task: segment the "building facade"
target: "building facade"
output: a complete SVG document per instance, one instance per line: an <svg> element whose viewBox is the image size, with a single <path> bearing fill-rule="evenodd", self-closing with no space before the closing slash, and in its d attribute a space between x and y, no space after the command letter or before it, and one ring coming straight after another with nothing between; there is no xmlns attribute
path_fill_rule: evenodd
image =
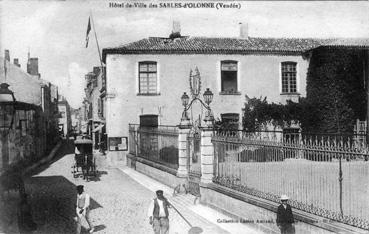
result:
<svg viewBox="0 0 369 234"><path fill-rule="evenodd" d="M94 67L92 72L85 75L85 79L86 83L85 92L86 98L83 104L86 106L88 122L86 131L93 141L94 149L102 151L106 148L105 119L105 73L104 68L100 67Z"/></svg>
<svg viewBox="0 0 369 234"><path fill-rule="evenodd" d="M195 74L201 77L199 85L202 93L208 88L213 92L214 96L210 106L216 120L231 121L241 125L244 105L248 98L266 97L269 102L285 104L287 100L298 101L300 97L306 97L307 78L312 55L323 48L354 50L358 53L368 53L369 39L315 39L293 38L261 38L249 37L246 28L241 24L240 31L240 36L236 38L216 38L181 36L179 27L175 27L170 37L150 37L118 47L103 49L103 60L106 65L106 125L108 137L127 137L129 123L139 123L144 118L149 117L158 125L179 125L183 109L181 102L181 96L185 91L190 97L190 76ZM193 105L189 111L193 124L198 118L203 119L205 110L199 105ZM368 82L368 72L364 69L363 74L364 87ZM111 152L124 157L124 152ZM367 58L362 61L367 66Z"/></svg>
<svg viewBox="0 0 369 234"><path fill-rule="evenodd" d="M10 63L10 53L6 49L4 58L0 57L0 83L7 83L10 90L14 92L15 100L15 112L13 116L13 123L7 134L1 139L1 150L2 154L1 167L2 171L8 167L21 161L32 161L37 160L42 157L54 146L58 139L57 130L57 114L58 116L57 101L58 92L56 86L47 81L40 79L40 76L35 76L24 71L20 67L18 59L14 59L14 63ZM33 68L38 70L38 64L34 64Z"/></svg>
<svg viewBox="0 0 369 234"><path fill-rule="evenodd" d="M71 109L69 104L64 96L60 95L59 96L58 103L59 117L58 121L59 133L60 136L68 138L70 133L71 133L72 129L71 113Z"/></svg>
<svg viewBox="0 0 369 234"><path fill-rule="evenodd" d="M106 123L108 137L123 137L128 136L128 123L140 123L140 117L148 115L155 116L158 125L179 125L183 108L181 101L181 97L184 92L190 93L189 76L198 70L201 77L201 94L208 88L213 92L214 96L210 106L216 119L233 117L233 121L242 122L242 111L245 101L245 96L252 97L266 96L270 102L285 103L287 99L297 101L299 97L306 97L306 76L310 58L303 52L319 45L319 41L311 39L294 39L252 38L245 35L245 30L241 28L240 38L213 38L180 36L180 32L167 38L151 37L134 42L121 47L103 49L103 56L107 71L107 118ZM190 111L192 115L192 121L204 117L204 111L200 105L194 105ZM111 153L124 157L124 152Z"/></svg>

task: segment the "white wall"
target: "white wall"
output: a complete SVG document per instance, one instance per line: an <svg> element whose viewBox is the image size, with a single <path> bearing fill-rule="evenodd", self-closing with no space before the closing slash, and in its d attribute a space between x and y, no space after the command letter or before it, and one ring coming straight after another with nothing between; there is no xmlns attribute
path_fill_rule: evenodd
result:
<svg viewBox="0 0 369 234"><path fill-rule="evenodd" d="M255 55L108 55L106 60L107 68L107 132L109 137L120 136L128 136L128 123L139 123L139 116L143 114L159 114L160 124L165 125L175 125L179 124L183 108L181 102L181 97L184 91L190 96L189 83L189 71L197 66L200 72L202 84L201 94L209 87L215 95L211 105L216 119L222 113L239 113L241 119L246 93L250 98L254 97L267 96L268 102L285 102L286 96L281 95L280 63L286 61L297 62L297 89L302 96L306 96L306 78L308 61L299 56ZM138 96L138 65L139 61L156 61L158 65L159 96ZM238 60L238 88L241 95L220 95L220 64L221 60Z"/></svg>

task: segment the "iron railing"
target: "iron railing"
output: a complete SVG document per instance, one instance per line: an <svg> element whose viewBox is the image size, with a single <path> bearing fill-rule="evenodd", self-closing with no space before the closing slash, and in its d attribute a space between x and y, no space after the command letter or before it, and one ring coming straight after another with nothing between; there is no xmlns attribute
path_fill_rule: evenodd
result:
<svg viewBox="0 0 369 234"><path fill-rule="evenodd" d="M330 219L365 229L369 229L369 204L367 200L369 193L368 187L369 165L368 159L369 155L368 149L362 141L345 141L341 138L329 138L318 140L318 138L306 138L301 135L287 140L283 135L269 132L250 133L239 131L222 131L215 134L212 140L215 152L214 182L258 197L278 202L281 194L286 194L291 198L289 202L295 208Z"/></svg>
<svg viewBox="0 0 369 234"><path fill-rule="evenodd" d="M137 124L129 124L129 143L130 141L129 150L130 154L147 159L151 161L165 165L171 168L178 169L178 128L175 126L167 126L161 125L157 127L143 127Z"/></svg>
<svg viewBox="0 0 369 234"><path fill-rule="evenodd" d="M190 131L190 132L187 137L187 158L188 180L188 192L196 196L200 196L200 188L199 183L200 185L201 171L201 156L200 152L201 138L201 133L198 131Z"/></svg>

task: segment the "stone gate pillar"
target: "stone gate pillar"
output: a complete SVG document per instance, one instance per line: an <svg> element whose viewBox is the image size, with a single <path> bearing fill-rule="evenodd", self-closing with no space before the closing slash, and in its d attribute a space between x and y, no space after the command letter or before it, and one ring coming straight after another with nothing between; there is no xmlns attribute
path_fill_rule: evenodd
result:
<svg viewBox="0 0 369 234"><path fill-rule="evenodd" d="M190 126L186 125L186 126L181 125L179 126L178 145L178 164L177 177L181 177L183 178L188 176L188 167L187 148L187 138L190 130Z"/></svg>
<svg viewBox="0 0 369 234"><path fill-rule="evenodd" d="M201 156L201 172L202 174L201 179L201 183L211 183L214 173L213 169L214 170L213 166L214 162L214 149L213 145L211 141L213 134L213 129L211 128L202 128L201 137L201 144L200 148Z"/></svg>

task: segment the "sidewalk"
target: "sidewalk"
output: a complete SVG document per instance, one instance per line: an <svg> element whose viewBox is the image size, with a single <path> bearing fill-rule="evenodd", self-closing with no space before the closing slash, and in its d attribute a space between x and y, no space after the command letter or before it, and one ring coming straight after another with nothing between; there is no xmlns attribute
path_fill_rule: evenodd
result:
<svg viewBox="0 0 369 234"><path fill-rule="evenodd" d="M160 189L164 191L164 194L168 199L194 227L201 227L204 231L201 233L216 234L216 233L223 234L230 233L238 234L245 233L252 234L261 233L261 232L241 223L221 223L217 220L227 220L232 221L232 218L201 204L194 204L195 196L188 194L178 194L173 196L173 189L151 178L128 167L119 165L118 167L121 171L129 176L143 186L154 192ZM179 233L177 234L187 233L190 227L172 208L170 216L170 233Z"/></svg>

